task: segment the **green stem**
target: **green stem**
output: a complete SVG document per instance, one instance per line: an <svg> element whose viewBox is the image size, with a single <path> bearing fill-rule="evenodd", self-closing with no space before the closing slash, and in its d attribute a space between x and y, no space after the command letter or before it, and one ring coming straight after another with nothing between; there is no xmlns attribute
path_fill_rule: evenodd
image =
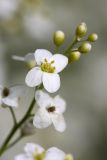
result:
<svg viewBox="0 0 107 160"><path fill-rule="evenodd" d="M65 55L69 53L69 52L74 46L77 42L78 42L77 37L74 37L73 41L70 45L66 50L64 53Z"/></svg>
<svg viewBox="0 0 107 160"><path fill-rule="evenodd" d="M24 137L21 135L19 137L10 144L9 144L5 150L6 151L12 147Z"/></svg>
<svg viewBox="0 0 107 160"><path fill-rule="evenodd" d="M14 125L18 124L17 123L16 117L14 111L10 106L9 108L13 119Z"/></svg>
<svg viewBox="0 0 107 160"><path fill-rule="evenodd" d="M29 116L29 115L31 112L34 106L35 102L35 98L34 98L31 103L31 104L23 118L15 125L14 125L6 139L0 149L0 158L5 151L8 144L16 132L27 119Z"/></svg>

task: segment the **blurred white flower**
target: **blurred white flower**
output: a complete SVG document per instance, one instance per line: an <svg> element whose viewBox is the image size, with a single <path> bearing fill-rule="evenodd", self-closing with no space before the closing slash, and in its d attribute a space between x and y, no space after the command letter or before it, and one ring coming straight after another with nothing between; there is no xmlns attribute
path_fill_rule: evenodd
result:
<svg viewBox="0 0 107 160"><path fill-rule="evenodd" d="M0 0L0 17L5 18L11 18L18 7L19 1L21 0Z"/></svg>
<svg viewBox="0 0 107 160"><path fill-rule="evenodd" d="M27 75L25 81L28 86L33 87L40 85L43 81L43 85L46 90L51 93L53 93L57 91L60 87L60 77L58 73L60 72L67 66L68 62L68 58L66 56L59 54L52 55L52 53L47 50L43 49L37 49L34 54L35 58L35 59L37 66L30 70Z"/></svg>
<svg viewBox="0 0 107 160"><path fill-rule="evenodd" d="M32 68L36 66L36 61L35 60L34 53L28 53L28 54L24 56L25 57L13 55L12 58L13 59L17 61L21 61L26 63L29 68Z"/></svg>
<svg viewBox="0 0 107 160"><path fill-rule="evenodd" d="M1 86L0 87L0 105L5 106L14 107L12 108L17 108L19 103L19 101L21 97L21 96L25 95L26 89L26 87L22 85L19 85L15 86L8 88Z"/></svg>
<svg viewBox="0 0 107 160"><path fill-rule="evenodd" d="M27 143L24 148L25 153L17 155L15 158L15 160L42 160L44 156L44 147L43 149L40 145L32 143Z"/></svg>
<svg viewBox="0 0 107 160"><path fill-rule="evenodd" d="M46 41L46 36L48 40L50 34L53 32L54 32L55 28L55 23L54 25L53 21L50 20L49 17L46 16L40 13L35 12L35 13L28 14L25 16L23 21L25 29L28 35L30 35L32 38L37 39L41 41L45 41L44 40Z"/></svg>
<svg viewBox="0 0 107 160"><path fill-rule="evenodd" d="M66 124L64 119L63 114L64 113L66 108L66 104L64 100L58 95L53 98L51 97L47 94L42 91L38 90L35 94L35 98L39 107L39 108L37 112L34 117L33 123L36 128L45 128L52 124L52 122L54 126L57 131L62 132L66 129Z"/></svg>
<svg viewBox="0 0 107 160"><path fill-rule="evenodd" d="M31 143L27 143L24 148L25 153L17 155L15 158L15 160L73 160L72 154L71 156L69 153L69 156L66 154L61 150L55 147L52 147L47 150L47 151L39 145L37 144Z"/></svg>

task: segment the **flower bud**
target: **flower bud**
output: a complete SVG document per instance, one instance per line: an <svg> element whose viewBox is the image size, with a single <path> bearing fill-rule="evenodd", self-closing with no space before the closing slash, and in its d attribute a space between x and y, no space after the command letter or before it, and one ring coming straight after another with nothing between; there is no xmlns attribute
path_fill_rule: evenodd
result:
<svg viewBox="0 0 107 160"><path fill-rule="evenodd" d="M33 119L31 118L29 119L22 125L21 129L21 133L23 136L27 136L35 134L36 130L34 126L33 125Z"/></svg>
<svg viewBox="0 0 107 160"><path fill-rule="evenodd" d="M73 156L70 154L68 154L66 155L64 160L73 160Z"/></svg>
<svg viewBox="0 0 107 160"><path fill-rule="evenodd" d="M65 35L64 32L59 30L60 31L56 31L54 34L54 43L57 47L58 46L62 45L65 39Z"/></svg>
<svg viewBox="0 0 107 160"><path fill-rule="evenodd" d="M35 67L36 65L36 64L35 60L30 60L32 61L27 61L26 64L29 69L31 69Z"/></svg>
<svg viewBox="0 0 107 160"><path fill-rule="evenodd" d="M78 50L82 53L86 53L90 52L92 47L90 43L88 42L84 42L79 48Z"/></svg>
<svg viewBox="0 0 107 160"><path fill-rule="evenodd" d="M81 38L86 35L87 31L87 28L86 23L82 22L84 23L82 23L77 27L76 32L76 36L80 38Z"/></svg>
<svg viewBox="0 0 107 160"><path fill-rule="evenodd" d="M69 61L70 63L76 61L80 59L81 53L78 51L72 51L69 55Z"/></svg>
<svg viewBox="0 0 107 160"><path fill-rule="evenodd" d="M98 39L98 35L95 33L93 33L89 35L88 40L88 41L93 42L97 41Z"/></svg>

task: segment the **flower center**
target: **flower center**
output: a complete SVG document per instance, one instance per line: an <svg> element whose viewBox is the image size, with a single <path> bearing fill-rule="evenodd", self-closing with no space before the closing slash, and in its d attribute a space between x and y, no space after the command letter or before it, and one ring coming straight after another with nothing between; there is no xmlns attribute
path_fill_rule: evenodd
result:
<svg viewBox="0 0 107 160"><path fill-rule="evenodd" d="M50 112L54 112L55 110L55 106L50 106L52 107L47 108L47 110L50 114Z"/></svg>
<svg viewBox="0 0 107 160"><path fill-rule="evenodd" d="M43 63L41 65L41 70L45 72L52 73L56 72L55 71L55 67L51 65L55 62L54 61L48 62L46 58Z"/></svg>
<svg viewBox="0 0 107 160"><path fill-rule="evenodd" d="M43 160L45 155L45 152L43 152L39 154L34 154L33 156L34 160Z"/></svg>
<svg viewBox="0 0 107 160"><path fill-rule="evenodd" d="M7 97L8 96L10 92L8 88L4 88L2 92L2 97Z"/></svg>

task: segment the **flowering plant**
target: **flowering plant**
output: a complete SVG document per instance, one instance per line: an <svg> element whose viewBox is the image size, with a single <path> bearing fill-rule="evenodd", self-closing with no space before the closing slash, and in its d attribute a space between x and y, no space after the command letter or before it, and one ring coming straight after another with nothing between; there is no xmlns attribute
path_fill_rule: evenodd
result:
<svg viewBox="0 0 107 160"><path fill-rule="evenodd" d="M45 49L36 49L35 53L30 53L22 57L14 55L12 56L13 60L22 61L27 64L30 70L28 72L25 78L25 84L28 86L20 85L10 87L6 87L0 86L0 103L1 107L5 108L9 108L13 119L14 124L12 128L0 148L0 157L10 148L14 145L25 136L35 134L35 127L40 129L49 127L52 123L56 130L60 132L64 132L66 128L66 123L64 119L63 113L65 112L66 108L66 102L61 96L57 95L53 97L49 94L57 92L60 88L61 82L59 74L64 69L70 64L80 59L80 56L86 54L91 51L92 45L98 38L97 34L93 33L89 35L86 39L84 38L87 33L87 27L85 23L81 23L81 24L77 26L73 40L69 47L61 54L59 51L60 46L64 43L65 37L64 32L60 31L56 31L53 38L55 46L56 46L55 50L55 54L53 54L49 51ZM72 155L66 154L62 151L56 147L52 147L46 150L37 144L31 143L26 143L24 150L26 152L15 157L15 160L71 160L73 159ZM35 87L35 94L33 99L28 109L24 115L21 120L17 121L14 109L19 106L19 102L23 95L25 95L28 89L27 87ZM13 140L13 136L18 132L16 131L20 131L17 138ZM36 102L38 107L36 114L34 109Z"/></svg>

